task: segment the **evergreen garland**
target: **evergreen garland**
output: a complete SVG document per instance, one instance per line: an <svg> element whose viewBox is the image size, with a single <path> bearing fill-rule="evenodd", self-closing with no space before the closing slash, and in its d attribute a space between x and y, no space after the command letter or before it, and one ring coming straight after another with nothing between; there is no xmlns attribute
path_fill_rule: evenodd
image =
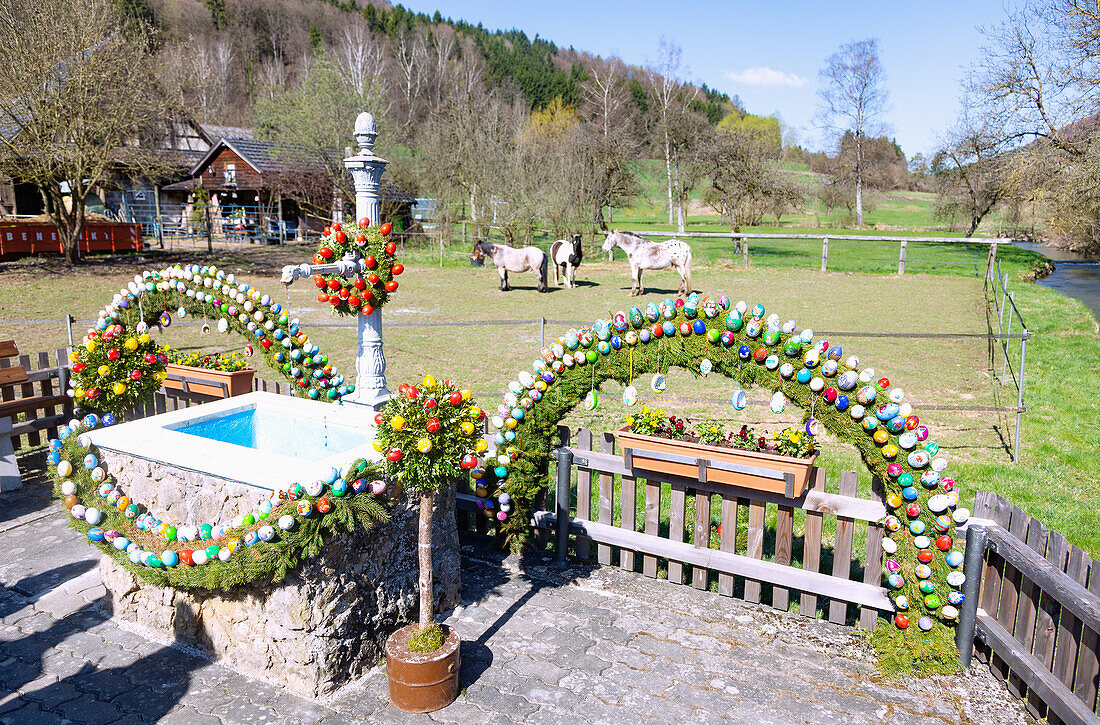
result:
<svg viewBox="0 0 1100 725"><path fill-rule="evenodd" d="M503 539L516 551L528 544L530 507L538 494L549 487L548 463L558 424L592 390L610 379L628 385L642 374L663 373L675 365L700 376L700 362L709 358L715 372L773 392L778 392L813 416L834 435L856 447L868 471L886 485L888 509L895 509L902 528L887 535L899 545L892 557L900 563L905 583L889 592L904 620L898 619L898 626L908 626L908 617L926 616L939 623L926 633L913 626L904 633L928 650L922 658L902 657L913 670L941 672L944 662L955 662L952 621L941 617L942 607L928 607L914 571L919 562L913 534L908 531L900 476L890 472L912 475L920 519L926 523L929 537L935 542L934 518L926 505L938 486L926 487L919 482L923 470L910 467L902 448L894 461L883 456L882 448L850 413L850 409L840 411L807 385L764 366L764 356L773 354L798 369L810 369L814 377L821 376L821 364L809 365L803 361L813 346L801 340L798 334L773 334L766 345L761 323L753 326L754 336L748 335L748 316L716 309L713 299L700 302L694 294L687 302L666 300L659 310L652 302L643 322L641 309L632 308L629 327L623 312L560 337L534 366L536 380L553 366L559 367L537 401L524 410L520 421L511 416L500 425L502 436L514 429L514 441L498 436L497 443L512 459L504 471L487 467L485 476L491 484L510 493L518 512L502 524ZM953 569L944 562L944 553L931 544L934 557L928 564L938 597L951 590L946 578ZM881 403L889 381L881 379L874 405L867 405L867 415L874 418L874 406ZM640 334L644 330L651 334L648 343L627 344L626 337ZM737 351L744 345L754 352L763 347L766 355L741 358ZM561 365L565 351L579 361L568 367ZM939 447L929 441L917 445L935 455ZM825 388L835 390L837 377L824 378ZM886 442L896 445L900 434L889 434ZM955 481L944 478L945 489L951 491ZM758 305L756 319L760 323L764 308ZM945 534L954 540L953 522ZM671 323L672 333L657 328ZM862 383L848 393L854 398Z"/></svg>

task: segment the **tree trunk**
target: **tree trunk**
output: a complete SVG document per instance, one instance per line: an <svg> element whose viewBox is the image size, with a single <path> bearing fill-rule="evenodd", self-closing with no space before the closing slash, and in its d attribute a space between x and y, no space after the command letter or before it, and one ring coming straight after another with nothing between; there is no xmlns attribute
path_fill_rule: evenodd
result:
<svg viewBox="0 0 1100 725"><path fill-rule="evenodd" d="M675 181L676 189L677 211L677 231L682 234L685 230L684 209L683 202L683 196L680 185L678 162L675 166Z"/></svg>
<svg viewBox="0 0 1100 725"><path fill-rule="evenodd" d="M856 164L856 198L855 202L856 210L856 221L858 226L862 226L864 222L863 216L862 199L862 148L859 134L857 131L856 140L856 151L857 155Z"/></svg>
<svg viewBox="0 0 1100 725"><path fill-rule="evenodd" d="M672 170L670 144L667 129L665 131L665 150L666 172L668 204L668 223L671 227L673 223L673 197Z"/></svg>
<svg viewBox="0 0 1100 725"><path fill-rule="evenodd" d="M432 551L432 530L434 495L429 493L421 495L418 534L419 581L420 606L419 623L422 628L434 622L434 611Z"/></svg>

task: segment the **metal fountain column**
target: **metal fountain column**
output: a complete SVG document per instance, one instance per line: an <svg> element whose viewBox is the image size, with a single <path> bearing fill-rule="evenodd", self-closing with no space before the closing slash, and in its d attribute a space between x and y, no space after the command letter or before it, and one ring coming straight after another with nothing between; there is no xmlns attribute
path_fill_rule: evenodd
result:
<svg viewBox="0 0 1100 725"><path fill-rule="evenodd" d="M357 376L354 393L344 398L344 402L366 406L377 410L389 400L391 393L386 386L384 357L380 308L369 315L357 314L358 347L355 366ZM356 220L368 218L373 226L380 224L380 203L379 196L380 180L388 162L374 154L373 147L377 132L372 114L364 112L357 117L354 127L354 136L358 145L358 154L343 160L346 167L351 173L355 188ZM361 254L348 254L342 259L333 263L289 265L283 268L281 281L288 286L299 278L320 274L336 273L346 275L367 270Z"/></svg>

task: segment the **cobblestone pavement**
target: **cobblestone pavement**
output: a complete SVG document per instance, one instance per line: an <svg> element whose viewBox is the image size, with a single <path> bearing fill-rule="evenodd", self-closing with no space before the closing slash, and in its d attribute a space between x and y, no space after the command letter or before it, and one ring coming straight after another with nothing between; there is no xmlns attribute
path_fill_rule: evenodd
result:
<svg viewBox="0 0 1100 725"><path fill-rule="evenodd" d="M65 526L64 516L34 483L21 492L0 497L0 723L43 725L50 723L348 723L706 723L711 722L923 725L1032 722L1019 703L980 665L965 676L897 684L878 678L863 638L847 629L608 569L558 569L547 561L501 561L482 549L466 549L463 605L445 618L462 635L462 693L454 704L430 716L401 714L388 704L384 669L378 668L323 701L309 701L178 649L149 640L111 620L101 608L108 602L97 574L94 550Z"/></svg>

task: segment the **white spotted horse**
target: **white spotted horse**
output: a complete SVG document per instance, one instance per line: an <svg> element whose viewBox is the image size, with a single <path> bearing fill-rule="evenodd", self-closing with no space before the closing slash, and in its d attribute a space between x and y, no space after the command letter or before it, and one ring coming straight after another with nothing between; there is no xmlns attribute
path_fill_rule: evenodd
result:
<svg viewBox="0 0 1100 725"><path fill-rule="evenodd" d="M574 234L571 242L563 239L554 241L550 248L550 259L555 269L555 283L561 286L562 282L559 278L559 270L567 288L576 288L575 280L576 272L583 257L583 251L580 234Z"/></svg>
<svg viewBox="0 0 1100 725"><path fill-rule="evenodd" d="M548 274L547 255L537 247L514 248L503 244L493 243L486 240L478 240L474 246L474 257L489 256L496 267L500 278L500 291L510 291L511 287L508 281L508 272L520 273L534 270L538 275L537 292L548 292L547 281Z"/></svg>
<svg viewBox="0 0 1100 725"><path fill-rule="evenodd" d="M680 274L682 280L678 292L686 295L692 292L691 271L692 252L689 245L682 241L674 238L660 243L655 243L635 234L614 230L608 233L602 248L603 253L609 252L616 246L622 248L627 255L631 269L632 281L631 297L645 293L642 284L642 271L648 269L665 269L671 266Z"/></svg>

